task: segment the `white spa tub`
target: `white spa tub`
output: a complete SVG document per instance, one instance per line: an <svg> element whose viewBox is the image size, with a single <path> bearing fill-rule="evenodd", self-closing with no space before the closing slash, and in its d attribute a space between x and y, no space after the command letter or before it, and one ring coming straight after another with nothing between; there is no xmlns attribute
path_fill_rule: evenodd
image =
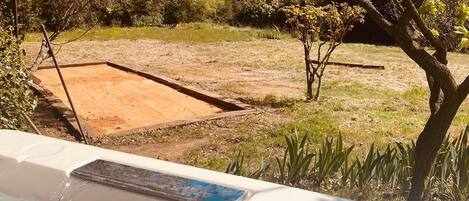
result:
<svg viewBox="0 0 469 201"><path fill-rule="evenodd" d="M71 176L72 171L98 159L109 161L130 166L209 183L240 190L247 193L239 200L260 201L285 201L289 200L300 201L343 201L343 199L313 192L252 179L217 172L124 153L32 134L22 132L6 130L0 130L0 201L9 200L20 201L53 201L66 200L87 201L102 201L107 200L118 201L132 200L130 201L167 200L163 197L158 198L151 196L82 179Z"/></svg>

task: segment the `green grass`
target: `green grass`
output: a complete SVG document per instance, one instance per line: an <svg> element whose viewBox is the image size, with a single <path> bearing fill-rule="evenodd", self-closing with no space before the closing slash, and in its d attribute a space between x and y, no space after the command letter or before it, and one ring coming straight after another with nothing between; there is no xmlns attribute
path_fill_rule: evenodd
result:
<svg viewBox="0 0 469 201"><path fill-rule="evenodd" d="M291 121L254 132L252 130L254 122L247 121L239 125L233 136L236 136L236 143L230 141L226 153L236 153L240 150L248 154L250 158L264 158L273 153L275 149L284 144L284 135L291 135L296 129L301 136L308 134L312 143L318 145L327 137L343 135L347 142L357 144L375 142L380 148L391 140L398 141L414 139L415 135L419 132L426 117L425 111L412 111L406 106L411 104L411 100L407 100L408 96L418 96L422 95L409 92L403 94L392 90L373 87L353 81L343 81L339 82L332 82L324 87L324 95L320 102L306 102L298 100L290 100L287 104L283 104L282 114L289 117ZM192 161L194 165L218 170L227 165L226 155L218 154L198 158ZM284 99L268 94L260 104L272 106L270 102L280 102ZM217 140L223 142L232 140L232 136ZM358 153L366 150L366 146L356 148ZM362 102L359 107L350 104L357 101ZM416 101L419 97L413 97Z"/></svg>
<svg viewBox="0 0 469 201"><path fill-rule="evenodd" d="M80 40L98 41L111 40L119 40L123 39L132 40L145 39L160 40L168 42L204 43L221 42L234 42L249 41L259 39L287 39L289 36L272 30L248 28L238 28L229 26L225 26L208 23L189 23L179 25L176 27L130 27L94 28L84 35ZM59 37L58 41L68 41L82 36L85 31L80 29L65 32ZM26 41L33 42L39 42L42 38L42 34L38 33L31 33L26 35Z"/></svg>
<svg viewBox="0 0 469 201"><path fill-rule="evenodd" d="M423 101L427 101L424 99L429 96L429 93L428 88L413 86L410 90L406 91L403 95L404 99L408 101L411 105L417 107L417 106L421 106Z"/></svg>
<svg viewBox="0 0 469 201"><path fill-rule="evenodd" d="M356 143L369 142L374 142L380 145L390 138L399 141L403 139L413 139L416 134L420 131L427 116L426 110L411 110L415 108L425 108L425 93L413 93L414 89L403 94L389 89L378 88L351 81L345 81L343 82L332 82L324 87L324 96L320 102L305 103L297 104L290 109L290 115L294 117L294 121L285 127L282 132L286 133L294 128L298 129L302 133L308 133L314 143L319 143L326 136L334 136L341 134L346 138L348 142Z"/></svg>
<svg viewBox="0 0 469 201"><path fill-rule="evenodd" d="M282 108L280 113L289 117L291 121L253 132L252 128L256 123L247 121L238 125L232 136L220 138L219 142L229 142L224 153L213 155L207 155L203 157L198 157L189 164L221 171L228 163L227 155L231 156L241 150L249 155L250 159L261 159L273 154L278 154L275 150L283 144L284 136L292 134L295 129L301 136L308 134L312 143L318 145L327 137L342 135L348 144L355 144L358 155L363 154L368 148L365 144L375 143L379 148L383 148L390 142L408 142L415 139L423 127L429 114L427 103L427 88L415 86L404 92L400 92L389 89L371 86L351 80L329 82L323 89L323 98L318 102L306 102L299 100L288 100L271 95L267 95L264 99L256 104L262 106L267 105L271 107L278 102L287 101L289 104L280 104ZM462 129L469 120L469 109L461 108L452 125ZM236 143L232 142L234 136L236 136Z"/></svg>
<svg viewBox="0 0 469 201"><path fill-rule="evenodd" d="M391 90L387 90L383 88L378 88L361 83L348 80L344 79L339 81L334 81L329 84L324 86L322 90L325 97L324 99L327 99L331 97L339 97L359 99L386 99L390 97L397 96L398 94Z"/></svg>

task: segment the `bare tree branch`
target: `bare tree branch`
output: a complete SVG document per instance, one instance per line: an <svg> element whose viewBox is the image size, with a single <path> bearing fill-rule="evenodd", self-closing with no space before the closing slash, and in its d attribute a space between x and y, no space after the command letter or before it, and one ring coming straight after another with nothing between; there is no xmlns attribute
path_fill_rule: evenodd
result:
<svg viewBox="0 0 469 201"><path fill-rule="evenodd" d="M403 0L406 7L406 11L408 11L412 18L415 22L417 26L425 37L425 38L429 40L432 45L440 52L446 52L447 50L441 42L441 41L437 39L423 21L421 17L420 17L417 9L413 3L409 0Z"/></svg>
<svg viewBox="0 0 469 201"><path fill-rule="evenodd" d="M77 18L81 14L91 5L93 0L70 0L65 6L64 10L59 15L58 21L57 21L52 33L50 36L50 41L55 41L59 37L61 33L70 28L74 26L73 19ZM36 58L31 65L29 69L32 72L36 71L39 66L44 61L50 57L50 56L46 49L45 41L42 41L41 46ZM60 44L59 52L63 45L78 40L91 30L91 27L79 36L75 38Z"/></svg>
<svg viewBox="0 0 469 201"><path fill-rule="evenodd" d="M51 44L60 46L56 49L55 53L56 55L59 54L62 49L63 46L72 42L78 41L79 40L85 36L86 34L90 32L93 27L90 27L81 34L75 38L68 40L62 43L53 43Z"/></svg>
<svg viewBox="0 0 469 201"><path fill-rule="evenodd" d="M394 32L393 28L393 24L386 19L386 17L381 14L371 2L370 0L357 0L359 5L363 7L367 12L375 21L380 27L388 32Z"/></svg>

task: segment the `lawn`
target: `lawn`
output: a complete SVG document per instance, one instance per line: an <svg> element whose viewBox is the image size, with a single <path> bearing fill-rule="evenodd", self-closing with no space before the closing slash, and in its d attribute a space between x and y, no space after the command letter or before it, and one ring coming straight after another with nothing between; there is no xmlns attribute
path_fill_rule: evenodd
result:
<svg viewBox="0 0 469 201"><path fill-rule="evenodd" d="M80 63L106 60L126 65L139 70L172 78L189 85L255 105L260 110L260 114L206 122L174 129L162 130L138 135L102 138L96 142L98 146L211 169L223 171L230 159L241 149L253 160L258 160L279 154L279 147L283 146L283 138L295 129L302 134L308 134L313 143L319 143L326 137L342 134L347 144L356 144L359 150L365 150L372 141L380 146L393 141L407 142L416 139L429 115L427 103L428 92L424 74L399 48L360 44L343 44L332 58L333 61L384 65L386 70L372 70L333 66L328 69L322 98L319 102L304 102L304 87L302 48L301 43L279 33L279 40L268 39L272 31L204 24L184 24L174 28L101 28L93 30L78 41L64 45L58 55L59 63ZM35 119L46 134L71 140L63 124L55 122L57 118L49 114L46 104L41 103ZM451 70L459 82L469 74L469 56L452 52L449 56ZM469 101L465 101L450 130L451 134L459 133L469 121ZM27 63L31 63L39 47L40 34L29 34L24 44L27 54ZM65 33L60 41L71 39L81 34L79 30Z"/></svg>
<svg viewBox="0 0 469 201"><path fill-rule="evenodd" d="M143 39L160 40L170 42L195 43L229 42L250 41L262 38L267 38L271 37L281 39L285 39L289 36L274 31L265 29L265 30L249 28L242 28L206 23L189 23L171 27L135 27L131 28L113 27L98 27L88 30L79 29L63 33L58 39L58 41L65 41L77 39L92 41L106 41L123 39L134 40ZM31 33L26 36L25 40L29 42L39 41L43 38L42 33Z"/></svg>

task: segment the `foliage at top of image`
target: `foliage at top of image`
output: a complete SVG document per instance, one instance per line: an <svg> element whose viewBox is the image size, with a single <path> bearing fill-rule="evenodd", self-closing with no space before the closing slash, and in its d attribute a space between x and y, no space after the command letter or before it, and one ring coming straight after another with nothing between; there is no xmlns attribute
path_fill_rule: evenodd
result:
<svg viewBox="0 0 469 201"><path fill-rule="evenodd" d="M25 122L25 115L30 115L35 107L35 103L32 92L27 84L29 77L28 73L24 66L22 59L22 52L18 41L12 35L13 32L11 27L2 28L0 25L0 129L19 129L23 127Z"/></svg>
<svg viewBox="0 0 469 201"><path fill-rule="evenodd" d="M445 40L449 49L454 50L461 51L467 49L469 46L469 38L466 34L465 29L466 31L467 24L469 17L469 6L467 1L441 0L427 0L419 7L418 11L422 18L430 29L435 37Z"/></svg>
<svg viewBox="0 0 469 201"><path fill-rule="evenodd" d="M26 1L19 1L20 20L25 31L39 31L39 24L45 24L48 29L51 29L58 24L64 24L59 21L65 19L62 14L67 11L67 6L73 7L74 4L81 4L86 7L86 11L74 13L75 17L69 18L75 27L80 27L92 25L105 26L119 26L123 27L134 26L160 26L164 24L174 24L196 22L209 22L226 23L238 25L251 25L261 27L270 26L284 20L278 10L285 5L291 5L296 0L245 0L241 1L231 0L168 0L164 1L152 0L39 0L28 0Z"/></svg>
<svg viewBox="0 0 469 201"><path fill-rule="evenodd" d="M441 0L426 0L423 5L419 8L419 12L428 14L435 15L443 13L446 8L446 4Z"/></svg>
<svg viewBox="0 0 469 201"><path fill-rule="evenodd" d="M462 37L460 44L458 49L461 50L469 48L469 32L467 28L462 26L457 26L456 29L455 33L458 34L460 34Z"/></svg>
<svg viewBox="0 0 469 201"><path fill-rule="evenodd" d="M300 32L307 31L311 41L316 42L317 40L328 41L335 41L339 44L346 33L354 28L355 23L364 21L364 9L358 6L350 6L346 3L337 4L333 3L325 6L309 5L302 6L298 5L287 6L282 9L286 14L287 18L287 24L293 25L294 30ZM301 37L300 35L300 40L304 40Z"/></svg>
<svg viewBox="0 0 469 201"><path fill-rule="evenodd" d="M468 22L469 22L469 3L467 2L463 2L458 8L457 21L459 25L454 28L456 29L455 33L460 35L462 37L461 41L459 45L459 50L465 50L469 49L469 33L468 29L463 25Z"/></svg>
<svg viewBox="0 0 469 201"><path fill-rule="evenodd" d="M469 7L468 2L463 2L458 8L458 17L457 15L458 22L459 24L463 24L469 20Z"/></svg>

